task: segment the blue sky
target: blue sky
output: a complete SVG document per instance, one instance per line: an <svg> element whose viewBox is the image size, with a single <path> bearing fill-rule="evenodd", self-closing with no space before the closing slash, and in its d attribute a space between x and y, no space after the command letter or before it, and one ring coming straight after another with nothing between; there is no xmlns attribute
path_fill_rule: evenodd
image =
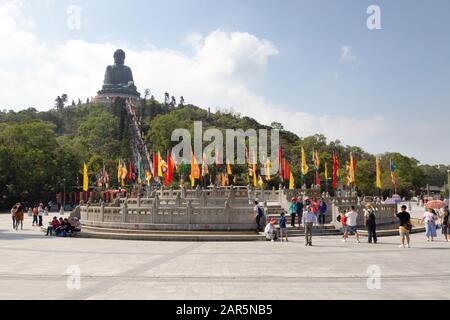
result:
<svg viewBox="0 0 450 320"><path fill-rule="evenodd" d="M233 107L235 111L254 116L263 123L266 119L258 117L259 104L247 108L251 101L264 100L264 105L289 117L286 127L302 135L314 133L314 121L318 120L317 130L349 144L358 144L371 152L400 151L427 163L450 163L450 142L443 141L434 148L424 150L424 146L436 136L444 136L449 127L450 77L450 2L442 0L426 1L365 1L361 0L295 1L213 1L209 0L151 1L138 0L132 1L99 0L94 1L20 1L20 18L32 19L34 25L26 30L34 35L38 44L54 52L72 40L79 40L89 44L108 44L123 47L132 52L127 61L135 73L136 84L141 91L147 86L156 94L168 89L158 87L158 83L140 76L132 57L144 51L175 54L195 61L196 51L186 43L186 37L193 34L201 36L207 44L208 35L218 30L226 35L233 33L247 33L260 41L267 40L271 46L263 45L266 50L261 63L249 66L249 71L244 75L246 63L239 64L241 57L236 53L231 54L244 71L234 71L232 80L222 75L237 92L245 86L244 95L252 96L241 106L238 98L230 98L221 106L221 101L212 94L207 98L201 97L201 90L184 90L181 84L172 88L180 95L185 95L190 103L206 103L213 107ZM70 30L66 27L67 7L73 3L82 9L82 24L80 30ZM381 30L370 30L366 27L367 7L376 3L381 9ZM350 59L343 62L341 58L343 46L350 48ZM244 52L248 45L239 41L238 52ZM42 100L31 100L26 103L37 103L45 109ZM95 79L97 87L101 86L101 74ZM108 58L99 68L103 69L112 60ZM348 127L359 122L353 132ZM436 118L435 122L425 121L427 117ZM145 73L153 74L151 66ZM1 5L12 1L0 0ZM167 88L171 82L162 82ZM336 122L346 127L340 129ZM381 126L378 131L371 126ZM87 92L86 97L96 93ZM305 112L307 120L301 118ZM197 79L204 86L199 75ZM163 77L157 73L153 76Z"/></svg>

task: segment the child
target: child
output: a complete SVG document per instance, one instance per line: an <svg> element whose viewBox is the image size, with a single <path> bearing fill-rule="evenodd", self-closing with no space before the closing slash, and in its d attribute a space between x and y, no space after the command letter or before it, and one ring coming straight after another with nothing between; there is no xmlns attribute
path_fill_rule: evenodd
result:
<svg viewBox="0 0 450 320"><path fill-rule="evenodd" d="M285 212L282 212L279 219L280 234L281 242L283 242L283 236L285 236L286 240L287 243L288 241L288 237L286 225L286 221Z"/></svg>
<svg viewBox="0 0 450 320"><path fill-rule="evenodd" d="M52 221L48 223L50 224L49 225L47 229L47 232L46 236L53 236L54 232L56 232L56 230L59 226L59 222L57 218L58 217L54 217Z"/></svg>

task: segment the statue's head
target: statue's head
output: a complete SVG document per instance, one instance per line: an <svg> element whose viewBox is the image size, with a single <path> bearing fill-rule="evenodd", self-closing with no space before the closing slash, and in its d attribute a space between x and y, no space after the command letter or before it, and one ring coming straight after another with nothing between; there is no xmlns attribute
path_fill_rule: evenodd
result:
<svg viewBox="0 0 450 320"><path fill-rule="evenodd" d="M121 49L117 49L114 54L114 58L115 64L124 65L125 57L125 52Z"/></svg>

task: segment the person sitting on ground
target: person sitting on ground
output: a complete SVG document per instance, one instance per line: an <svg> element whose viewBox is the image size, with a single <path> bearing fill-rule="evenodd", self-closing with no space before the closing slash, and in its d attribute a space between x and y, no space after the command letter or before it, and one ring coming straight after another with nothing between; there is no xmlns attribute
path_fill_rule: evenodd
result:
<svg viewBox="0 0 450 320"><path fill-rule="evenodd" d="M59 222L58 226L55 231L57 237L58 236L62 236L60 235L64 232L65 234L65 223L63 219L64 218L59 218L59 219L58 223Z"/></svg>
<svg viewBox="0 0 450 320"><path fill-rule="evenodd" d="M74 218L69 218L69 223L71 226L71 232L73 233L82 231L81 230L81 223L80 223L78 218L76 217L72 217Z"/></svg>
<svg viewBox="0 0 450 320"><path fill-rule="evenodd" d="M267 241L270 241L274 242L277 238L277 234L275 228L276 220L272 218L265 228L265 234Z"/></svg>
<svg viewBox="0 0 450 320"><path fill-rule="evenodd" d="M49 227L48 225L46 236L53 236L54 232L56 232L56 231L59 226L59 222L57 218L58 217L53 217L53 219L50 223L49 221Z"/></svg>

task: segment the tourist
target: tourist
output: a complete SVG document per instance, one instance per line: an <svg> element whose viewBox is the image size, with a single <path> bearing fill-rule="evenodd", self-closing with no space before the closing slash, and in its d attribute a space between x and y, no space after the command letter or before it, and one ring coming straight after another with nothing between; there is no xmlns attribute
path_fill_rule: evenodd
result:
<svg viewBox="0 0 450 320"><path fill-rule="evenodd" d="M291 217L291 226L294 227L295 227L295 219L297 212L297 200L294 196L291 200L289 207L289 213Z"/></svg>
<svg viewBox="0 0 450 320"><path fill-rule="evenodd" d="M323 225L326 223L326 219L327 205L323 198L322 198L319 203L319 224Z"/></svg>
<svg viewBox="0 0 450 320"><path fill-rule="evenodd" d="M70 228L71 233L80 232L81 230L81 223L80 223L78 218L76 217L70 217L68 220L69 223L71 227Z"/></svg>
<svg viewBox="0 0 450 320"><path fill-rule="evenodd" d="M302 226L304 227L305 237L305 246L312 246L312 238L313 226L318 224L317 223L317 215L316 215L312 212L312 208L311 206L307 206L306 210L303 214L302 221Z"/></svg>
<svg viewBox="0 0 450 320"><path fill-rule="evenodd" d="M297 211L298 223L299 227L301 226L302 222L303 211L304 209L303 199L298 199L297 204Z"/></svg>
<svg viewBox="0 0 450 320"><path fill-rule="evenodd" d="M52 236L57 233L56 232L56 231L59 226L59 222L57 218L58 217L53 217L53 219L50 223L49 221L49 225L47 229L47 233L46 236Z"/></svg>
<svg viewBox="0 0 450 320"><path fill-rule="evenodd" d="M35 226L38 226L38 216L39 212L38 211L38 207L36 206L34 206L32 210L32 218L33 216L32 224L33 228Z"/></svg>
<svg viewBox="0 0 450 320"><path fill-rule="evenodd" d="M15 230L18 231L19 225L20 223L21 229L22 231L23 229L24 211L23 206L19 203L17 206L15 214Z"/></svg>
<svg viewBox="0 0 450 320"><path fill-rule="evenodd" d="M372 243L376 244L377 243L376 224L376 219L375 210L372 204L368 203L365 208L364 211L365 224L367 228L368 236L368 243Z"/></svg>
<svg viewBox="0 0 450 320"><path fill-rule="evenodd" d="M286 242L288 242L288 237L286 223L287 222L286 219L285 212L282 212L279 219L280 234L281 242L283 242L283 238L285 237L286 238Z"/></svg>
<svg viewBox="0 0 450 320"><path fill-rule="evenodd" d="M276 220L272 218L268 224L266 225L264 233L267 241L271 241L274 242L277 238L277 236L275 228Z"/></svg>
<svg viewBox="0 0 450 320"><path fill-rule="evenodd" d="M358 213L354 210L356 210L356 206L351 206L350 210L347 214L346 212L347 222L347 226L346 231L344 237L344 241L345 243L349 235L349 233L353 233L356 235L357 243L360 243L359 236L357 228L357 223Z"/></svg>
<svg viewBox="0 0 450 320"><path fill-rule="evenodd" d="M257 231L258 233L261 229L261 219L263 216L264 215L263 210L259 205L258 201L255 201L255 208L254 206L255 218L257 227Z"/></svg>
<svg viewBox="0 0 450 320"><path fill-rule="evenodd" d="M436 229L436 225L435 221L437 220L437 216L435 212L432 208L429 208L428 211L427 211L423 214L422 223L425 223L427 241L434 241L434 238L437 237Z"/></svg>
<svg viewBox="0 0 450 320"><path fill-rule="evenodd" d="M10 211L11 213L12 221L13 225L13 229L15 229L16 225L15 215L17 210L17 208L19 204L15 204L11 209Z"/></svg>
<svg viewBox="0 0 450 320"><path fill-rule="evenodd" d="M38 218L39 224L38 222L39 227L42 227L43 225L43 220L44 212L43 203L40 203L38 209Z"/></svg>
<svg viewBox="0 0 450 320"><path fill-rule="evenodd" d="M407 241L407 245L409 249L410 247L410 232L412 231L412 227L410 214L406 211L408 206L404 205L401 208L401 212L394 215L399 219L400 226L399 227L399 232L401 239L401 243L399 247L401 248L405 248L405 240Z"/></svg>
<svg viewBox="0 0 450 320"><path fill-rule="evenodd" d="M338 217L337 216L337 221L341 223L342 227L341 230L342 234L343 242L346 242L346 238L347 224L347 219L345 211L342 211Z"/></svg>
<svg viewBox="0 0 450 320"><path fill-rule="evenodd" d="M62 236L63 233L65 233L65 223L63 219L64 218L59 218L58 225L58 226L55 231L56 236ZM65 237L65 234L64 235Z"/></svg>
<svg viewBox="0 0 450 320"><path fill-rule="evenodd" d="M45 207L44 211L44 215L47 216L49 215L49 208L47 207Z"/></svg>
<svg viewBox="0 0 450 320"><path fill-rule="evenodd" d="M443 211L441 216L442 226L442 233L444 236L445 241L448 242L449 240L449 218L450 212L448 207L447 207L442 210Z"/></svg>

